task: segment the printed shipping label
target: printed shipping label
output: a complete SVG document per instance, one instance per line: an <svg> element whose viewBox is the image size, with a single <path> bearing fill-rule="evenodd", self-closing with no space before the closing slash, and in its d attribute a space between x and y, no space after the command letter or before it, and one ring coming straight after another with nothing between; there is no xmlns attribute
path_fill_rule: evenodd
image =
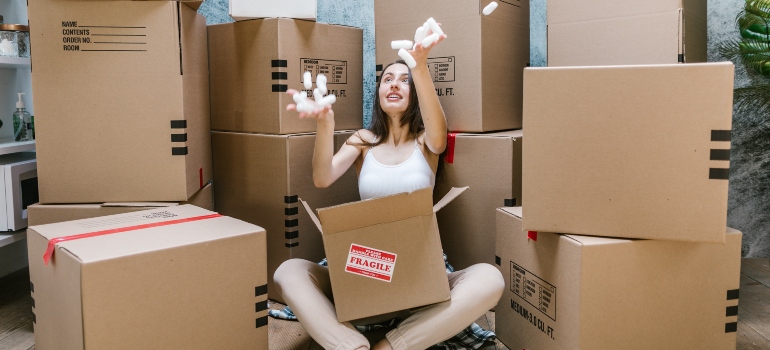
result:
<svg viewBox="0 0 770 350"><path fill-rule="evenodd" d="M451 82L455 81L455 59L454 55L449 57L440 57L428 58L427 61L429 72L434 82Z"/></svg>
<svg viewBox="0 0 770 350"><path fill-rule="evenodd" d="M510 288L512 292L553 320L555 320L556 287L511 261L511 274L510 278L511 284Z"/></svg>
<svg viewBox="0 0 770 350"><path fill-rule="evenodd" d="M77 21L62 21L62 51L100 52L147 52L147 28L143 26L127 26L93 25L96 23L90 23L84 24Z"/></svg>
<svg viewBox="0 0 770 350"><path fill-rule="evenodd" d="M327 84L347 84L347 61L306 58L300 58L301 68L300 74L298 76L300 80L302 80L304 72L308 71L311 72L313 82L315 83L318 74L324 74L327 79Z"/></svg>
<svg viewBox="0 0 770 350"><path fill-rule="evenodd" d="M391 281L396 261L397 254L387 252L355 244L351 244L347 259L345 271L351 273L383 281L387 282Z"/></svg>

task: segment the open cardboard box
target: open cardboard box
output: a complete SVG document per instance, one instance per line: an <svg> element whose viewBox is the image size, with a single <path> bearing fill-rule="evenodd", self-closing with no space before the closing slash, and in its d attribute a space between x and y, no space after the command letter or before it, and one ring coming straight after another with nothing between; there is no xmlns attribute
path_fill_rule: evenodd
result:
<svg viewBox="0 0 770 350"><path fill-rule="evenodd" d="M317 217L305 201L300 200L321 233L326 253L337 318L340 322L354 320L450 300L449 288L435 213L446 205L468 188L454 188L433 206L433 189L429 188L320 209Z"/></svg>

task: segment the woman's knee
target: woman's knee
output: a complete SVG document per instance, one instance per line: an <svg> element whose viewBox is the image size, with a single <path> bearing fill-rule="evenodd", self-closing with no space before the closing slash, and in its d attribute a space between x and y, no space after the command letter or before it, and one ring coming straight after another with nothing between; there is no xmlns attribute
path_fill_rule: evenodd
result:
<svg viewBox="0 0 770 350"><path fill-rule="evenodd" d="M302 278L307 276L309 271L315 264L309 261L302 259L291 259L283 262L276 270L273 277L274 282L280 290L282 286L286 286L290 284L298 278Z"/></svg>
<svg viewBox="0 0 770 350"><path fill-rule="evenodd" d="M503 277L497 268L489 264L483 263L473 265L467 268L466 271L472 274L473 283L479 286L483 286L486 295L490 296L496 302L501 296L505 287L505 283Z"/></svg>

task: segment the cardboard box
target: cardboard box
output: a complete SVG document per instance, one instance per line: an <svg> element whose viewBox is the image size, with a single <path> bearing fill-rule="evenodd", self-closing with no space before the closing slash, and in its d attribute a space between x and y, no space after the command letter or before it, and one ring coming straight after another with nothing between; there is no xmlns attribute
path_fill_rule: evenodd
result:
<svg viewBox="0 0 770 350"><path fill-rule="evenodd" d="M651 349L655 348L678 349L735 349L741 260L741 232L726 228L726 244L617 239L538 232L534 241L522 229L520 208L502 208L497 210L497 260L507 287L495 310L496 335L509 349Z"/></svg>
<svg viewBox="0 0 770 350"><path fill-rule="evenodd" d="M436 196L440 198L453 187L464 185L471 187L465 194L448 205L437 214L438 225L441 233L442 246L450 264L457 269L463 269L478 263L494 264L494 258L495 223L494 211L496 207L522 205L521 170L523 132L520 130L483 134L459 133L450 138L451 149L445 158L444 170L445 178L436 183Z"/></svg>
<svg viewBox="0 0 770 350"><path fill-rule="evenodd" d="M734 66L730 63L571 68L534 68L525 70L525 101L524 110L527 141L523 149L523 197L527 198L524 223L525 230L634 238L724 243L726 222Z"/></svg>
<svg viewBox="0 0 770 350"><path fill-rule="evenodd" d="M300 258L317 262L325 257L321 235L304 210L299 210L298 196L317 206L330 206L359 200L356 172L352 168L327 189L316 188L312 179L312 157L314 152L315 134L272 135L213 132L215 175L218 180L214 193L217 212L264 227L267 231L269 296L272 300L283 301L273 283L273 274L280 264L291 258ZM351 130L335 133L335 151L352 135Z"/></svg>
<svg viewBox="0 0 770 350"><path fill-rule="evenodd" d="M435 213L464 191L467 187L454 189L433 206L433 189L429 188L320 209L316 217L306 201L301 202L323 236L323 244L327 254L329 272L337 318L341 322L390 313L450 300L449 288Z"/></svg>
<svg viewBox="0 0 770 350"><path fill-rule="evenodd" d="M434 17L440 23L448 38L439 45L431 49L428 65L440 101L446 115L449 131L478 132L521 128L522 94L522 71L529 61L530 38L529 21L529 0L500 1L497 9L490 16L482 16L481 11L490 1L466 0L431 0L415 2L406 0L392 1L375 1L375 23L377 75L381 75L383 66L400 59L390 45L392 40L413 40L416 29L430 17Z"/></svg>
<svg viewBox="0 0 770 350"><path fill-rule="evenodd" d="M265 253L265 232L262 228L190 205L185 205L89 219L34 226L28 228L28 241L35 341L36 349L214 349L219 348L242 349L267 349L267 315ZM92 237L69 240L64 237L87 233L98 234ZM53 255L49 263L45 264L43 256L50 247Z"/></svg>
<svg viewBox="0 0 770 350"><path fill-rule="evenodd" d="M286 106L294 102L292 97L286 94L287 89L305 90L302 82L304 72L311 71L314 89L317 73L326 74L328 93L336 95L337 99L333 107L335 112L335 126L337 130L362 129L363 77L362 63L363 30L358 28L282 18L271 18L213 25L208 27L211 77L211 128L218 131L285 134L317 131L315 121L311 119L299 119L296 111L286 112ZM308 96L313 97L313 89L309 89Z"/></svg>
<svg viewBox="0 0 770 350"><path fill-rule="evenodd" d="M211 165L208 78L205 19L186 3L159 1L80 1L40 0L29 3L29 15L32 23L31 40L35 54L32 58L33 72L32 77L36 116L38 173L41 203L84 203L154 201L185 201L211 180Z"/></svg>
<svg viewBox="0 0 770 350"><path fill-rule="evenodd" d="M681 62L691 63L707 61L707 2L700 0L660 0L638 1L588 0L549 0L547 6L548 66L622 65L627 64L671 64Z"/></svg>
<svg viewBox="0 0 770 350"><path fill-rule="evenodd" d="M283 0L279 1L261 0L229 0L229 15L237 21L249 19L260 18L280 17L311 20L316 20L317 7L316 0Z"/></svg>
<svg viewBox="0 0 770 350"><path fill-rule="evenodd" d="M170 207L179 205L190 204L209 210L213 210L213 184L209 184L191 197L189 201L177 203L169 202L144 202L122 203L102 203L80 204L35 204L28 207L29 225L41 225L67 221L91 218L161 208Z"/></svg>

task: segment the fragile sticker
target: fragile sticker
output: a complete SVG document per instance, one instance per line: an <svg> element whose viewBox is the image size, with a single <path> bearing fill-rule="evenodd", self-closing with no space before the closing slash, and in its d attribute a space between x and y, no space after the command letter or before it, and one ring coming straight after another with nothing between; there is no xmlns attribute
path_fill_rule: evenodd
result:
<svg viewBox="0 0 770 350"><path fill-rule="evenodd" d="M346 264L345 271L351 273L383 281L387 282L391 281L396 261L397 254L355 244L351 244Z"/></svg>

